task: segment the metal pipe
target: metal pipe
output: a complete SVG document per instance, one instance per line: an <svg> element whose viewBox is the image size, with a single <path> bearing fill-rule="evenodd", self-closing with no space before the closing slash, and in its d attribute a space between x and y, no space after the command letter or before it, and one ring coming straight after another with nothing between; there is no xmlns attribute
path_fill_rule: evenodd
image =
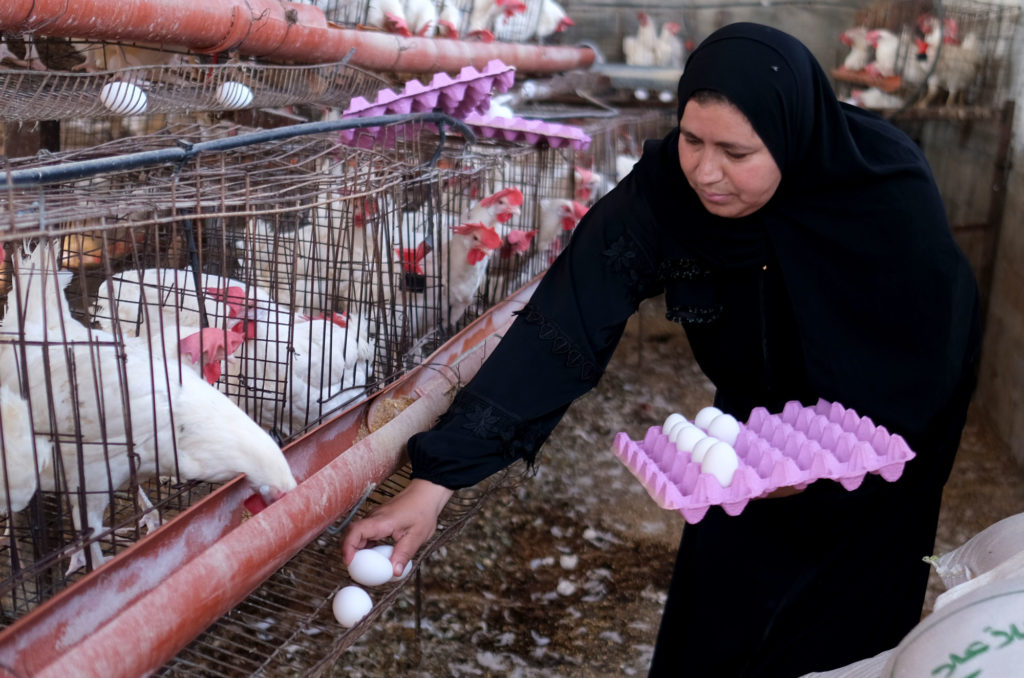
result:
<svg viewBox="0 0 1024 678"><path fill-rule="evenodd" d="M0 633L0 676L127 678L153 673L358 502L367 484L387 479L403 462L405 441L412 432L426 429L445 410L456 385L471 378L535 289L538 277L457 334L422 364L381 394L360 404L294 442L284 451L300 485L258 515L243 521L242 502L251 492L239 476ZM360 424L383 399L412 396L417 400L387 424L357 442Z"/></svg>
<svg viewBox="0 0 1024 678"><path fill-rule="evenodd" d="M369 70L413 73L456 72L468 64L480 69L495 58L524 72L549 73L589 67L595 61L595 52L587 47L545 46L500 42L483 42L400 36L381 32L343 28L328 23L322 11L316 6L279 0L107 0L5 0L0 5L0 31L110 41L138 41L182 46L197 52L213 54L234 50L243 55L304 63L326 63L340 61L355 47L350 64Z"/></svg>

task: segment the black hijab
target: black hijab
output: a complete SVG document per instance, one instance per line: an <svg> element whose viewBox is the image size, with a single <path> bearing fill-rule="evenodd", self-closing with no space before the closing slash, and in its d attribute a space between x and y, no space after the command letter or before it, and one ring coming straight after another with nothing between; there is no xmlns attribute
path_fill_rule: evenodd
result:
<svg viewBox="0 0 1024 678"><path fill-rule="evenodd" d="M679 84L679 115L697 90L712 90L725 96L744 113L773 156L783 176L778 189L767 205L748 217L727 220L706 212L678 166L678 129L659 142L648 142L637 170L656 218L688 252L712 267L749 266L775 257L793 307L809 380L820 397L840 402L908 434L925 430L961 378L966 352L972 350L976 293L973 275L949 228L941 199L924 155L907 136L883 119L838 101L821 67L802 43L777 29L750 23L734 23L713 33L691 54Z"/></svg>

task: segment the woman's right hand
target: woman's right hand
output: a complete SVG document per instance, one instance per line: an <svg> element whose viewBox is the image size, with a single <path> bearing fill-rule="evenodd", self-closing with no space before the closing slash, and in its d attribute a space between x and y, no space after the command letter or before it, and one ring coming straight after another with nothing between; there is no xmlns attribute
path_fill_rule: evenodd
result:
<svg viewBox="0 0 1024 678"><path fill-rule="evenodd" d="M395 576L401 576L406 564L436 529L438 516L454 491L426 480L413 479L407 487L387 503L376 508L367 517L353 522L349 525L342 543L343 562L348 566L357 551L387 537L393 537L395 543L391 559Z"/></svg>

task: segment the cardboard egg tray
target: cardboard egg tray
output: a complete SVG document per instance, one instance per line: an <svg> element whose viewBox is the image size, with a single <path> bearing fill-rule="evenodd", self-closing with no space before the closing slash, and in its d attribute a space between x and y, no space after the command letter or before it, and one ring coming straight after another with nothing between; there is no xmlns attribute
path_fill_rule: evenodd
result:
<svg viewBox="0 0 1024 678"><path fill-rule="evenodd" d="M739 515L750 500L784 487L803 488L817 479L835 479L847 490L857 489L867 473L877 473L891 483L901 476L906 462L915 456L903 438L840 404L820 400L814 407L807 407L796 401L787 403L781 414L770 414L765 408L755 408L746 423L742 424L734 447L740 463L729 486L724 488L713 475L701 472L699 463L692 461L690 453L678 451L658 425L650 428L642 441L633 441L623 431L614 438L613 451L638 479L657 504L663 508L680 511L688 523L699 523L711 505L720 505L730 515Z"/></svg>
<svg viewBox="0 0 1024 678"><path fill-rule="evenodd" d="M495 138L532 145L542 143L554 148L566 146L578 150L584 150L589 146L591 139L580 127L547 122L535 119L526 119L518 117L510 118L494 116L474 112L467 115L464 120L478 136L485 138Z"/></svg>
<svg viewBox="0 0 1024 678"><path fill-rule="evenodd" d="M343 117L370 117L438 111L465 121L478 136L532 144L545 143L555 148L566 146L576 149L585 149L592 139L578 127L528 119L492 117L488 115L492 91L504 93L514 84L515 68L495 59L488 62L482 70L466 65L454 78L443 72L436 73L427 85L415 79L406 82L400 92L385 88L378 91L373 102L361 96L354 97L343 113ZM375 135L395 135L397 131L371 127L358 130L342 130L339 136L344 144L371 145ZM393 138L384 138L384 143L393 143Z"/></svg>

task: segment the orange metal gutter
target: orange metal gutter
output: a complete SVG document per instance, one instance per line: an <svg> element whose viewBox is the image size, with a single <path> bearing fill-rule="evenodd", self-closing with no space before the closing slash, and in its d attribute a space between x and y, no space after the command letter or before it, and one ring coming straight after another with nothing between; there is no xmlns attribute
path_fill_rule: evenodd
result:
<svg viewBox="0 0 1024 678"><path fill-rule="evenodd" d="M301 63L323 63L341 61L353 47L356 51L348 63L368 70L413 73L457 71L468 64L481 69L494 58L527 73L547 73L586 68L594 62L595 52L587 47L547 46L499 42L488 43L434 38L406 38L382 32L344 28L329 23L321 10L313 5L274 0L3 0L0 4L0 30L11 33L115 41L137 41L182 46L201 53L212 54L236 50L243 55Z"/></svg>
<svg viewBox="0 0 1024 678"><path fill-rule="evenodd" d="M446 408L455 391L452 387L472 377L535 289L539 276L456 335L420 366L373 399L367 400L290 445L285 451L299 486L257 515L243 521L243 501L251 492L239 476L0 633L0 676L106 678L130 678L154 673L205 629L241 601L315 537L357 504L367 486L384 480L403 464L405 442L411 433L428 428ZM356 442L360 422L375 403L398 396L414 396L417 400L386 425Z"/></svg>

